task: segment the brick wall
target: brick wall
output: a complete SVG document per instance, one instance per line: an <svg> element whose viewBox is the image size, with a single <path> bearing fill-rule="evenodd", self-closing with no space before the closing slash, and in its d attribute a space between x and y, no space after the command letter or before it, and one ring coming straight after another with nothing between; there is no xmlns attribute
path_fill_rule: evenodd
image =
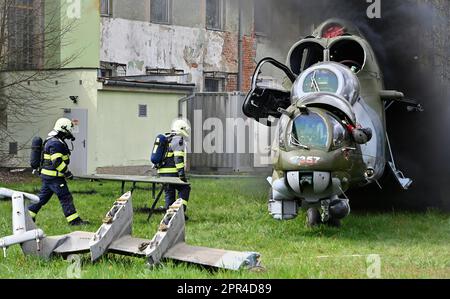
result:
<svg viewBox="0 0 450 299"><path fill-rule="evenodd" d="M224 62L225 60L225 64L224 66L227 72L236 72L238 68L238 37L236 33L232 32L225 32L223 37L224 39L224 43L222 55Z"/></svg>
<svg viewBox="0 0 450 299"><path fill-rule="evenodd" d="M222 54L223 60L225 63L224 68L228 74L225 84L225 91L229 92L236 91L238 86L238 78L237 74L239 71L239 64L238 57L239 59L238 45L239 39L236 33L228 32L224 32L224 45ZM256 59L256 38L254 32L249 36L244 36L242 43L243 50L242 65L242 86L241 91L246 92L250 91L252 75L256 67L255 57Z"/></svg>
<svg viewBox="0 0 450 299"><path fill-rule="evenodd" d="M237 91L238 84L237 79L238 78L237 74L229 74L226 80L225 85L225 91L228 92L232 92Z"/></svg>
<svg viewBox="0 0 450 299"><path fill-rule="evenodd" d="M242 62L243 63L242 70L243 68L242 75L242 92L248 92L251 87L251 82L252 76L256 67L256 60L255 62L256 54L256 38L254 33L250 36L244 36L242 45L243 49L243 53Z"/></svg>

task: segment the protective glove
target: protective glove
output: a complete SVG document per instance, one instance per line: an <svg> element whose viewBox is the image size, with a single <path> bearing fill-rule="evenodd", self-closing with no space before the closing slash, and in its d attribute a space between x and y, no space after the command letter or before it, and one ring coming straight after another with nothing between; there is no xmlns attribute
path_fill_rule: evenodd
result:
<svg viewBox="0 0 450 299"><path fill-rule="evenodd" d="M186 177L187 176L180 176L180 180L182 180L182 181L187 183L188 181Z"/></svg>
<svg viewBox="0 0 450 299"><path fill-rule="evenodd" d="M73 175L70 171L67 171L64 175L67 180L73 180L74 176Z"/></svg>

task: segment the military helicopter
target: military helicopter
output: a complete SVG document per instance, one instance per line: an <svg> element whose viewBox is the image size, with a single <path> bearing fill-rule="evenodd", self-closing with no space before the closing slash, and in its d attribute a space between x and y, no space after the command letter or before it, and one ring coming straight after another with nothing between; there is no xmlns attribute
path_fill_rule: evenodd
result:
<svg viewBox="0 0 450 299"><path fill-rule="evenodd" d="M386 110L395 102L405 103L409 111L423 111L422 106L413 100L406 99L403 93L391 90L385 90L381 71L372 48L361 32L352 24L340 19L330 19L322 24L309 36L296 43L289 52L286 66L272 58L265 58L260 61L253 76L252 87L244 102L243 109L244 114L267 126L276 126L275 137L271 149L271 157L273 165L273 176L268 178L271 187L269 198L269 212L275 219L287 220L296 218L300 208L307 210L306 219L308 227L323 224L337 227L341 225L341 220L350 214L350 204L345 192L351 188L357 188L373 183L378 183L386 168L390 168L401 187L406 190L410 187L413 181L409 178L405 177L395 164L386 128ZM286 75L289 87L282 88L265 85L260 78L262 66L267 63L279 69Z"/></svg>

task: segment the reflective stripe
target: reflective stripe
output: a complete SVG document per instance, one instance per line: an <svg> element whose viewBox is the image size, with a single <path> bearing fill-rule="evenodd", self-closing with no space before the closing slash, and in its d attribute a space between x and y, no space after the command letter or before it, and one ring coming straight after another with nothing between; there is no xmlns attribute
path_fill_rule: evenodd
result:
<svg viewBox="0 0 450 299"><path fill-rule="evenodd" d="M178 163L177 165L176 163L176 168L179 169L181 169L185 167L185 163Z"/></svg>
<svg viewBox="0 0 450 299"><path fill-rule="evenodd" d="M34 218L38 215L37 214L29 210L28 211L29 215L33 218Z"/></svg>
<svg viewBox="0 0 450 299"><path fill-rule="evenodd" d="M185 206L188 206L188 201L184 200L182 200L182 204Z"/></svg>
<svg viewBox="0 0 450 299"><path fill-rule="evenodd" d="M78 213L76 213L72 215L67 217L66 218L68 222L71 222L76 219L80 217L79 216Z"/></svg>
<svg viewBox="0 0 450 299"><path fill-rule="evenodd" d="M183 156L184 158L185 152L183 151L174 151L174 155L178 157L181 156Z"/></svg>
<svg viewBox="0 0 450 299"><path fill-rule="evenodd" d="M174 173L178 173L178 172L177 168L160 168L158 171L158 173L165 174Z"/></svg>
<svg viewBox="0 0 450 299"><path fill-rule="evenodd" d="M64 174L59 173L56 171L52 170L42 169L40 173L48 176L57 177L64 177Z"/></svg>
<svg viewBox="0 0 450 299"><path fill-rule="evenodd" d="M169 158L174 156L174 153L172 152L168 152L166 156L167 157Z"/></svg>
<svg viewBox="0 0 450 299"><path fill-rule="evenodd" d="M47 160L53 160L51 161L55 160L60 157L65 161L69 160L70 156L69 155L55 154L56 155L61 155L57 157L52 159L52 157L55 155L44 154L44 159Z"/></svg>
<svg viewBox="0 0 450 299"><path fill-rule="evenodd" d="M56 153L56 154L51 155L51 159L52 161L58 159L58 158L62 158L64 156L60 153Z"/></svg>
<svg viewBox="0 0 450 299"><path fill-rule="evenodd" d="M68 165L64 162L62 162L56 169L57 171L62 172L67 166Z"/></svg>

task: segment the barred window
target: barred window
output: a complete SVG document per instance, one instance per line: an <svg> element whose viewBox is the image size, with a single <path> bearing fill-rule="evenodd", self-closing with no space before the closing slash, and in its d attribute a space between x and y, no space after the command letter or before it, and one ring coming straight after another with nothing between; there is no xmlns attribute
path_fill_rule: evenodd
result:
<svg viewBox="0 0 450 299"><path fill-rule="evenodd" d="M21 70L32 69L37 67L36 57L39 44L38 43L38 38L35 33L36 28L38 24L37 12L40 10L34 10L35 0L14 0L8 10L8 20L7 24L8 38L8 69L15 70Z"/></svg>
<svg viewBox="0 0 450 299"><path fill-rule="evenodd" d="M205 78L204 87L204 92L223 92L225 83L224 85L225 80L221 78Z"/></svg>

